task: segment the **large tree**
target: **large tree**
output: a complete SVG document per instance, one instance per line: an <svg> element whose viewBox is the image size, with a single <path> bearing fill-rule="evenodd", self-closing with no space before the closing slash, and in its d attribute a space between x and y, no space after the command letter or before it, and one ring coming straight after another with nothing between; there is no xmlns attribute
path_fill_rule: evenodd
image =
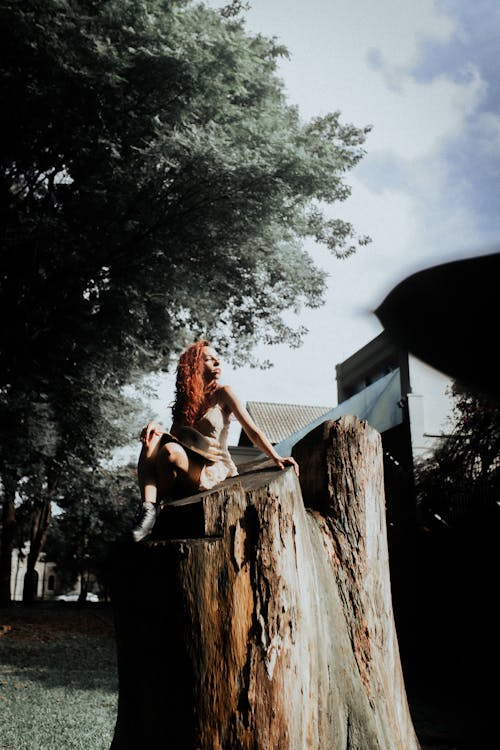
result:
<svg viewBox="0 0 500 750"><path fill-rule="evenodd" d="M295 333L282 322L281 311L300 304L319 304L323 278L299 244L306 235L315 236L341 255L353 250L351 226L324 218L318 205L343 200L350 192L342 177L361 157L366 130L340 124L338 113L303 124L296 108L289 105L275 67L284 50L271 40L246 34L243 22L189 2L148 0L51 0L2 3L3 103L9 116L2 146L2 205L6 215L2 259L2 307L12 320L2 348L4 378L35 363L52 374L60 366L69 371L96 338L108 373L118 369L113 357L126 358L128 370L161 364L172 347L182 345L182 332L208 331L227 344L233 339L241 357L258 338L295 341Z"/></svg>
<svg viewBox="0 0 500 750"><path fill-rule="evenodd" d="M49 432L54 432L50 466L45 465L46 481L58 483L52 470L62 466L61 456L70 453L85 458L88 439L99 432L102 415L123 386L145 371L168 367L171 354L195 336L205 334L239 362L248 361L256 341L300 343L302 329L285 322L283 312L321 304L325 281L301 243L311 236L343 258L364 242L347 222L330 218L329 205L350 195L343 175L361 159L367 129L342 124L338 112L305 123L288 101L276 69L285 51L276 41L248 33L243 20L229 9L219 12L186 0L0 0L1 100L8 115L0 148L0 207L2 215L0 270L0 313L4 322L0 342L0 408L7 424L2 443L4 496L13 508L13 489L28 466L39 466L37 440L23 416L45 404ZM13 450L9 442L14 432L22 450ZM12 528L9 512L4 529Z"/></svg>

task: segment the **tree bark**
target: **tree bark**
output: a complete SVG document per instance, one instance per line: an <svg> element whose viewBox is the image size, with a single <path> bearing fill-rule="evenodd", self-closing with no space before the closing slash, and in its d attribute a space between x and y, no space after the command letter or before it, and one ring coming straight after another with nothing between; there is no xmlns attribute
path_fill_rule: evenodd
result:
<svg viewBox="0 0 500 750"><path fill-rule="evenodd" d="M162 511L152 541L140 544L122 544L113 553L111 576L117 638L119 674L119 707L112 750L125 750L139 745L182 750L410 750L419 748L407 705L392 611L386 536L381 443L379 433L354 417L344 417L336 422L326 422L304 438L294 452L301 466L300 484L292 469L280 471L265 461L209 492L171 504Z"/></svg>
<svg viewBox="0 0 500 750"><path fill-rule="evenodd" d="M2 531L0 545L0 606L5 607L9 606L12 602L11 595L12 554L16 523L15 504L15 498L17 482L14 479L3 475L4 495L2 509Z"/></svg>

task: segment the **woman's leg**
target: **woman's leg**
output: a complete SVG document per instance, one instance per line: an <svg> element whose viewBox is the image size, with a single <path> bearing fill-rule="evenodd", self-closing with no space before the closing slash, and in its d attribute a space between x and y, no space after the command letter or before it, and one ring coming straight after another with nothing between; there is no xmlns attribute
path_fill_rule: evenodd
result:
<svg viewBox="0 0 500 750"><path fill-rule="evenodd" d="M155 460L160 444L161 437L155 435L148 445L143 445L139 458L137 467L138 479L142 503L138 518L132 532L132 537L134 541L138 542L147 536L153 528L156 520L156 503L158 495L158 488L155 464Z"/></svg>
<svg viewBox="0 0 500 750"><path fill-rule="evenodd" d="M199 486L200 475L205 462L202 457L187 450L179 443L169 442L159 448L154 458L156 473L158 495L160 499L168 497L184 497L196 491Z"/></svg>
<svg viewBox="0 0 500 750"><path fill-rule="evenodd" d="M153 444L142 448L138 463L138 478L142 502L141 513L132 532L133 540L139 541L146 537L152 530L156 519L156 504L158 500L169 497L184 497L198 490L201 471L206 462L201 456L185 450L180 444L172 442L161 445L159 439Z"/></svg>
<svg viewBox="0 0 500 750"><path fill-rule="evenodd" d="M145 502L155 503L157 499L157 479L156 474L155 461L160 445L161 440L160 436L155 435L147 446L143 445L139 458L137 467L139 487L142 501Z"/></svg>

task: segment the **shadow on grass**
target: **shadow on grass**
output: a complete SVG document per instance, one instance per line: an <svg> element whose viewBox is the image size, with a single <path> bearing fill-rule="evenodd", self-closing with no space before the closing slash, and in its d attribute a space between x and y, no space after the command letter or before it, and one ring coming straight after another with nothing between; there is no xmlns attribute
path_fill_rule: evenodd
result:
<svg viewBox="0 0 500 750"><path fill-rule="evenodd" d="M22 680L39 683L45 688L61 687L88 690L96 690L117 693L117 681L116 648L110 621L95 625L94 618L87 610L35 607L23 610L17 608L0 611L0 625L7 625L7 632L0 639L0 673L5 677L15 677Z"/></svg>

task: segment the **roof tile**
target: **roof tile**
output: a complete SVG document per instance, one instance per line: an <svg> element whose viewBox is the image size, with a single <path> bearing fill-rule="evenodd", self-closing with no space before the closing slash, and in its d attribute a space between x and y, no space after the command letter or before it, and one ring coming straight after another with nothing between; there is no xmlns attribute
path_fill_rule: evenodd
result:
<svg viewBox="0 0 500 750"><path fill-rule="evenodd" d="M249 413L257 425L264 433L270 442L275 444L285 439L332 409L332 406L317 406L294 404L248 401L246 405Z"/></svg>

